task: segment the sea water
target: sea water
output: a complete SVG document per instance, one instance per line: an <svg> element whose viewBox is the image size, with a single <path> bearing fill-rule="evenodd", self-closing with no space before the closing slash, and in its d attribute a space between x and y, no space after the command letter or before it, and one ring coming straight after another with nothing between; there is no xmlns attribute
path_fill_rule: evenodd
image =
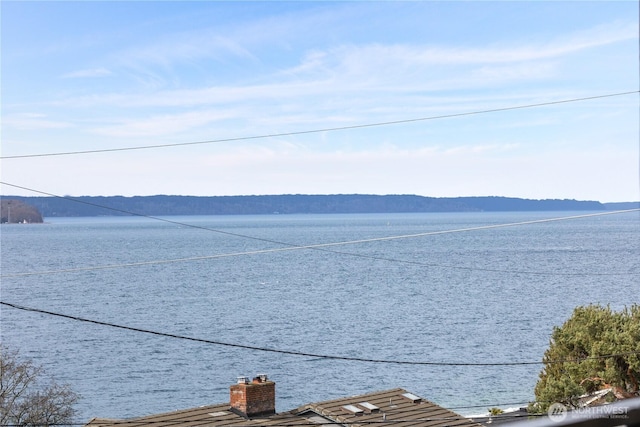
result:
<svg viewBox="0 0 640 427"><path fill-rule="evenodd" d="M635 212L590 217L580 212L476 213L167 217L162 220L136 217L47 218L44 225L2 225L2 301L79 318L75 320L1 305L1 343L42 366L50 377L79 393L77 423L85 423L93 417L125 418L229 401L229 387L238 377L264 373L277 383L277 411L285 411L313 402L400 387L462 414L481 413L490 407L524 405L531 400L541 364L479 366L474 364L540 362L554 326L560 326L579 304L608 304L615 309L640 303L640 215ZM139 331L86 322L82 319L133 328Z"/></svg>

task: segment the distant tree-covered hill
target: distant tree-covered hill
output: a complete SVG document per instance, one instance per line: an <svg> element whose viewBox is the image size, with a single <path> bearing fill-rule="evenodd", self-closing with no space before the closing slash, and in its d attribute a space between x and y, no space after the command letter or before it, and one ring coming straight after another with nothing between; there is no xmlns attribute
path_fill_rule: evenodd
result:
<svg viewBox="0 0 640 427"><path fill-rule="evenodd" d="M622 210L639 209L640 207L640 201L638 202L627 202L609 203L605 203L604 205L607 210Z"/></svg>
<svg viewBox="0 0 640 427"><path fill-rule="evenodd" d="M537 200L501 197L476 197L436 198L413 195L275 195L253 196L217 196L209 197L187 196L170 196L166 195L125 197L119 196L88 196L68 198L46 197L29 197L9 196L36 207L46 217L111 216L133 215L218 215L359 213L457 212L502 211L556 211L605 210L606 206L596 201L556 200Z"/></svg>

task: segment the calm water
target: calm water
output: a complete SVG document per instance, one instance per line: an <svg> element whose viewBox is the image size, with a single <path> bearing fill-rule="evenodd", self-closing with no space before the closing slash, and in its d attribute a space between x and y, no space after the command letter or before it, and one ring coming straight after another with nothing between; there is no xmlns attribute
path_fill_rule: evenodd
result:
<svg viewBox="0 0 640 427"><path fill-rule="evenodd" d="M201 227L195 228L141 218L51 218L46 225L2 225L2 301L122 325L221 342L316 354L418 362L505 362L541 360L553 326L562 324L577 305L592 303L609 304L614 308L640 303L640 216L638 212L486 229L477 227L583 214L581 213L516 213L174 217L167 219ZM402 387L462 414L480 413L493 406L508 407L531 400L540 366L444 366L355 362L273 353L162 337L1 307L2 342L43 366L49 374L81 394L78 423L94 417L129 417L228 401L228 388L237 376L267 373L277 384L277 409L282 412L307 403L397 387ZM16 273L61 270L208 256L208 259L20 276ZM324 251L308 249L267 251L287 247L271 241L303 245L369 240L364 242L324 247ZM417 234L422 236L377 241L370 239ZM442 231L463 229L468 231L433 234Z"/></svg>

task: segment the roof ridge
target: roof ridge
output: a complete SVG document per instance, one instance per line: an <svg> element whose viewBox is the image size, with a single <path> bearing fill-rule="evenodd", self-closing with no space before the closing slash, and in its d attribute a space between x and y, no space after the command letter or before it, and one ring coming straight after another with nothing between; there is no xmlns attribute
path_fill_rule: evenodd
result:
<svg viewBox="0 0 640 427"><path fill-rule="evenodd" d="M303 408L307 409L311 406L316 406L328 404L335 402L354 399L357 398L362 398L368 396L381 395L402 392L406 393L408 391L406 389L399 387L395 388L371 392L349 396L326 400L318 402L313 402L302 405L295 409L296 410Z"/></svg>

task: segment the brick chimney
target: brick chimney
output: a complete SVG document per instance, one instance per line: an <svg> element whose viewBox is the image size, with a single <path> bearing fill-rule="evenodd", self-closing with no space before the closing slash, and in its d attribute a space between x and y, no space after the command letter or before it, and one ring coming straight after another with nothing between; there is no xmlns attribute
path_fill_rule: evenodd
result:
<svg viewBox="0 0 640 427"><path fill-rule="evenodd" d="M271 415L275 413L275 382L269 381L266 375L261 374L255 377L250 383L248 377L238 377L238 381L230 387L230 402L231 410L246 418L251 418Z"/></svg>

